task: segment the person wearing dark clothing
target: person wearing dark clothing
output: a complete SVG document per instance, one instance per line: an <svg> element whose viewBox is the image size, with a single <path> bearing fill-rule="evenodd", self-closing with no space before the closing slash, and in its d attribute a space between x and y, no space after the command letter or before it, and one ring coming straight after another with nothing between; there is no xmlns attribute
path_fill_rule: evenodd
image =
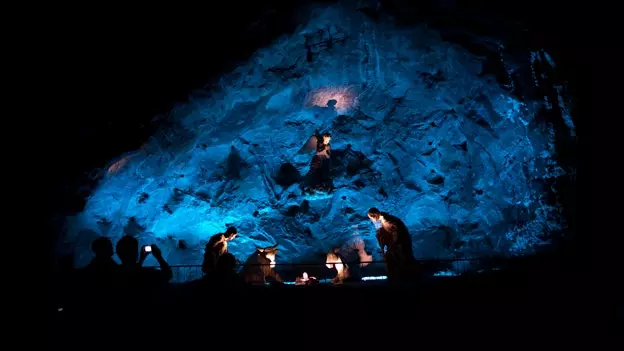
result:
<svg viewBox="0 0 624 351"><path fill-rule="evenodd" d="M101 237L93 241L91 248L95 256L91 262L86 267L87 272L97 274L107 274L114 273L119 266L113 259L114 254L112 241L106 237Z"/></svg>
<svg viewBox="0 0 624 351"><path fill-rule="evenodd" d="M85 268L80 270L80 277L82 282L88 284L88 286L104 293L106 290L110 289L118 276L119 270L119 265L114 261L113 256L114 254L112 241L106 237L101 237L93 241L91 248L95 256L89 264Z"/></svg>
<svg viewBox="0 0 624 351"><path fill-rule="evenodd" d="M209 240L205 247L205 251L202 266L202 272L205 274L210 274L215 271L218 260L221 255L228 252L228 242L237 237L238 233L237 229L234 227L228 227L226 232L213 235Z"/></svg>
<svg viewBox="0 0 624 351"><path fill-rule="evenodd" d="M139 250L138 240L128 234L119 240L116 246L117 255L122 262L119 268L123 283L132 285L153 286L167 283L173 276L171 268L164 259L160 250L156 245L144 246ZM143 263L150 253L151 253L160 265L160 270L152 267L142 267Z"/></svg>
<svg viewBox="0 0 624 351"><path fill-rule="evenodd" d="M217 287L240 287L245 285L245 281L236 271L236 258L231 254L225 251L218 259L213 274L206 276L206 278L210 286Z"/></svg>
<svg viewBox="0 0 624 351"><path fill-rule="evenodd" d="M382 252L387 269L388 279L395 282L407 279L411 276L414 265L413 251L411 237L407 228L403 222L398 218L388 213L379 211L376 207L368 209L368 218L372 221L376 228L376 237Z"/></svg>
<svg viewBox="0 0 624 351"><path fill-rule="evenodd" d="M315 154L311 161L308 177L308 183L306 187L304 184L304 190L308 191L319 190L324 190L330 192L333 190L333 185L330 176L330 171L331 167L330 162L330 157L331 147L330 145L331 137L330 133L319 134L317 133L308 139L305 145L300 149L299 153L309 152L314 150Z"/></svg>
<svg viewBox="0 0 624 351"><path fill-rule="evenodd" d="M330 143L331 137L329 133L326 133L318 140L316 154L313 159L311 163L311 169L315 169L318 173L318 177L316 181L315 187L329 191L331 191L332 186L330 176L330 154L331 148Z"/></svg>

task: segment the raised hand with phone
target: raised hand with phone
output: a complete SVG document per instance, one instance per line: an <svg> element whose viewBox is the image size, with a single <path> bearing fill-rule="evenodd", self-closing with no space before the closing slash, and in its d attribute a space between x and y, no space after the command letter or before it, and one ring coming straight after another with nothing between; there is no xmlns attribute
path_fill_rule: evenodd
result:
<svg viewBox="0 0 624 351"><path fill-rule="evenodd" d="M153 254L155 259L159 262L159 263L162 269L163 265L163 262L168 268L168 264L163 259L161 250L155 245L144 245L141 249L140 254L139 265L142 266L142 265L145 260L149 255L149 254Z"/></svg>
<svg viewBox="0 0 624 351"><path fill-rule="evenodd" d="M151 277L147 281L167 282L172 278L173 274L171 268L164 259L160 250L156 245L150 245L140 246L138 240L134 237L130 235L126 235L117 242L116 251L117 255L121 261L121 268L125 273L130 281L134 283L139 282L145 282L144 278ZM155 267L143 267L143 263L151 253L160 265L159 270ZM141 277L141 279L134 279Z"/></svg>

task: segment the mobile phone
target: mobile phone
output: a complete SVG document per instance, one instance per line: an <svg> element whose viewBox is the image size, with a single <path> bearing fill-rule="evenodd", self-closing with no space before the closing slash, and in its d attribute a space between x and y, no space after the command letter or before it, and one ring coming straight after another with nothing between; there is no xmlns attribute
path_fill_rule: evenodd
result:
<svg viewBox="0 0 624 351"><path fill-rule="evenodd" d="M148 244L145 248L145 252L150 252L152 251L152 247L149 245Z"/></svg>

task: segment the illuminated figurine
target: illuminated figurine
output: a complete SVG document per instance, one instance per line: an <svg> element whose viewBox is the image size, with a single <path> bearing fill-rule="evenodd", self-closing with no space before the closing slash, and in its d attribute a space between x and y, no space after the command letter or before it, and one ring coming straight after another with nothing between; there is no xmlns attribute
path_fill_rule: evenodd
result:
<svg viewBox="0 0 624 351"><path fill-rule="evenodd" d="M334 268L336 269L337 273L336 277L332 281L332 283L337 284L341 284L350 277L350 273L348 265L344 263L343 259L339 252L339 249L336 248L329 251L327 255L326 262L326 266L331 269Z"/></svg>
<svg viewBox="0 0 624 351"><path fill-rule="evenodd" d="M268 282L271 283L283 283L279 275L275 270L276 260L276 255L278 251L277 244L273 246L264 248L256 248L256 251L251 255L248 258L244 265L243 272L243 276L246 282L250 284L259 284L263 285Z"/></svg>
<svg viewBox="0 0 624 351"><path fill-rule="evenodd" d="M330 178L330 159L331 145L330 147L331 135L327 132L321 135L318 132L311 136L303 147L299 151L300 154L315 151L315 154L310 164L310 170L308 174L307 186L304 186L304 190L310 191L315 190L325 190L329 192L333 191L333 184Z"/></svg>
<svg viewBox="0 0 624 351"><path fill-rule="evenodd" d="M318 282L317 278L313 276L309 276L307 272L303 272L302 276L300 277L296 277L296 280L295 285L312 285L318 283Z"/></svg>
<svg viewBox="0 0 624 351"><path fill-rule="evenodd" d="M217 261L219 257L228 251L228 242L232 240L237 237L238 233L236 227L228 227L225 233L221 233L213 235L209 240L205 247L204 259L202 265L202 273L209 274L215 271Z"/></svg>
<svg viewBox="0 0 624 351"><path fill-rule="evenodd" d="M385 212L381 212L376 208L370 208L368 211L368 216L375 226L376 230L376 237L379 243L386 265L388 277L389 281L399 281L408 278L414 267L414 261L411 237L406 226L400 219Z"/></svg>

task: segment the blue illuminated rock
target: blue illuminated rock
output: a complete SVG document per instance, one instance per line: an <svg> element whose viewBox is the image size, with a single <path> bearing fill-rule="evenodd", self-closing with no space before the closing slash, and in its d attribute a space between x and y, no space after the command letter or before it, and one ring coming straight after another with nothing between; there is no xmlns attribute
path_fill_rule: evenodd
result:
<svg viewBox="0 0 624 351"><path fill-rule="evenodd" d="M75 247L77 261L81 266L91 259L89 245L96 236L107 235L115 241L124 234L137 235L141 244L158 243L169 263L200 263L207 238L233 224L241 235L230 244L230 251L242 260L257 247L279 244L278 262L323 261L329 247L347 245L355 237L363 238L369 251L379 260L373 229L365 214L373 206L402 218L412 234L416 257L446 257L528 253L549 242L549 234L561 229L558 207L546 203L549 190L544 181L562 175L554 160L554 130L534 117L545 101L526 99L522 102L488 75L480 75L485 58L476 56L460 46L442 41L436 32L425 28L397 29L390 23L376 23L361 11L331 8L318 10L298 32L258 51L247 64L224 76L210 98L193 99L173 113L173 125L161 130L143 148L110 163L108 173L91 195L83 212L69 219L65 242ZM316 130L332 132L332 175L336 190L330 195L303 196L299 184L307 172L312 155L296 153ZM309 37L310 51L306 51L305 38Z"/></svg>

